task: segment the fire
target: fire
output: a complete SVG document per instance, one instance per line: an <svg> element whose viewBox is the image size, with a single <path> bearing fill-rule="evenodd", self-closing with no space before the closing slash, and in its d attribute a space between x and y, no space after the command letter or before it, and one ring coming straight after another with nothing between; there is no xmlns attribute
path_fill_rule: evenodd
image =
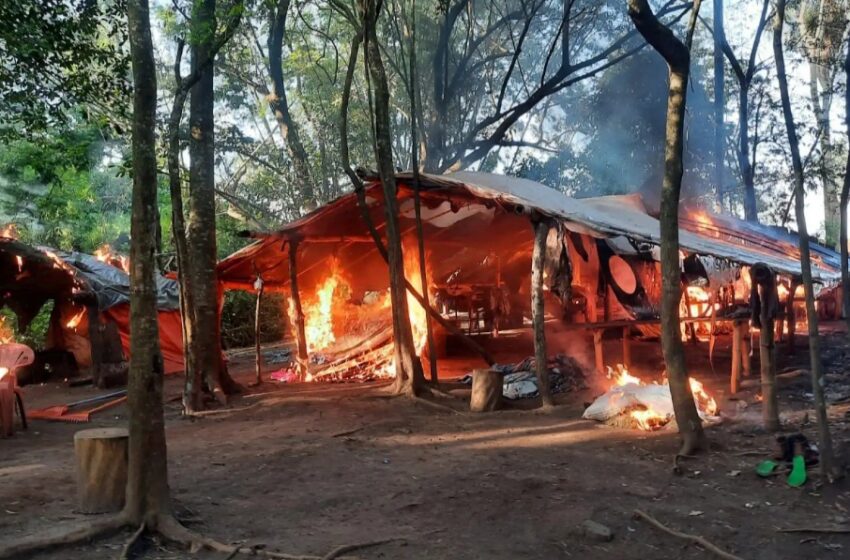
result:
<svg viewBox="0 0 850 560"><path fill-rule="evenodd" d="M15 240L19 239L19 236L16 224L7 224L0 229L0 238L4 238L8 239Z"/></svg>
<svg viewBox="0 0 850 560"><path fill-rule="evenodd" d="M16 255L15 259L17 264L18 272L21 273L23 272L23 259L20 255Z"/></svg>
<svg viewBox="0 0 850 560"><path fill-rule="evenodd" d="M415 350L418 356L424 348L427 341L427 312L414 296L407 292L407 299L408 313L413 335ZM424 293L419 257L418 246L412 238L407 238L403 245L405 276L410 283L420 294ZM426 253L426 275L430 278L431 274L428 268L428 262Z"/></svg>
<svg viewBox="0 0 850 560"><path fill-rule="evenodd" d="M7 344L15 342L14 332L6 323L6 319L0 315L0 344Z"/></svg>
<svg viewBox="0 0 850 560"><path fill-rule="evenodd" d="M93 256L99 261L115 267L129 274L129 258L125 256L113 252L112 247L108 244L104 244L94 251Z"/></svg>
<svg viewBox="0 0 850 560"><path fill-rule="evenodd" d="M625 366L621 364L617 364L617 372L615 373L614 369L607 365L607 378L614 380L614 386L624 386L629 384L642 385L643 383L640 379L630 374Z"/></svg>
<svg viewBox="0 0 850 560"><path fill-rule="evenodd" d="M649 431L659 429L666 425L672 418L672 414L658 411L647 405L637 405L641 407L627 411L630 417L639 429ZM702 383L693 377L689 377L689 382L695 403L700 413L710 416L717 416L718 407L714 398L707 393ZM631 375L626 367L621 364L617 364L616 371L609 366L607 377L614 382L608 392L623 391L628 392L627 386L647 387L645 383L635 376ZM665 378L664 387L668 383Z"/></svg>
<svg viewBox="0 0 850 560"><path fill-rule="evenodd" d="M305 333L307 341L307 347L310 352L322 350L328 347L336 341L334 330L334 301L337 290L348 286L347 282L343 279L338 260L333 258L327 277L317 285L313 298L309 299L304 307L305 323Z"/></svg>
<svg viewBox="0 0 850 560"><path fill-rule="evenodd" d="M691 377L689 379L690 387L697 405L699 409L703 410L708 414L713 416L717 414L718 408L715 399L706 392L702 383Z"/></svg>
<svg viewBox="0 0 850 560"><path fill-rule="evenodd" d="M81 310L72 316L66 323L66 327L70 329L74 329L79 326L85 314L85 309L81 309Z"/></svg>

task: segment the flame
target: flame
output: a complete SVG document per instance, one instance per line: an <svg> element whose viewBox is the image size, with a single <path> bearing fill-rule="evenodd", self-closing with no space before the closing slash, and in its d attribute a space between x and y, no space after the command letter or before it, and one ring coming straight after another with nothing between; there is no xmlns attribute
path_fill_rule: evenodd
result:
<svg viewBox="0 0 850 560"><path fill-rule="evenodd" d="M85 314L85 309L81 309L81 310L72 316L67 322L66 327L70 329L76 329L81 322Z"/></svg>
<svg viewBox="0 0 850 560"><path fill-rule="evenodd" d="M4 238L8 239L15 240L19 239L19 236L17 226L14 224L7 224L0 229L0 238Z"/></svg>
<svg viewBox="0 0 850 560"><path fill-rule="evenodd" d="M641 430L650 431L659 429L668 423L672 418L666 414L654 410L650 407L631 410L628 415L633 419L636 426ZM701 413L711 416L717 416L718 407L714 398L707 393L702 383L693 377L689 377L689 382L696 406ZM616 371L608 365L608 372L607 377L614 382L609 390L632 384L642 386L647 385L638 378L630 374L627 368L621 364L617 364ZM666 378L663 385L667 385Z"/></svg>
<svg viewBox="0 0 850 560"><path fill-rule="evenodd" d="M640 410L632 410L630 413L631 418L635 421L639 429L647 431L651 431L659 429L669 422L670 420L666 414L662 414L655 411L650 407L649 408Z"/></svg>
<svg viewBox="0 0 850 560"><path fill-rule="evenodd" d="M407 302L409 318L413 334L414 345L416 354L419 355L424 348L427 341L427 312L414 296L407 292ZM413 238L407 238L403 244L405 276L412 286L418 290L420 294L424 293L419 257L418 246ZM428 261L426 252L426 275L431 276L428 266Z"/></svg>
<svg viewBox="0 0 850 560"><path fill-rule="evenodd" d="M698 407L708 414L714 417L717 413L718 409L715 399L708 394L705 390L703 384L691 376L689 380L690 387Z"/></svg>
<svg viewBox="0 0 850 560"><path fill-rule="evenodd" d="M624 386L629 384L642 385L643 383L640 379L630 374L626 367L621 364L617 364L617 369L616 374L613 368L607 365L607 377L615 382L613 386Z"/></svg>
<svg viewBox="0 0 850 560"><path fill-rule="evenodd" d="M338 260L334 258L331 263L328 274L325 279L318 284L313 297L309 299L304 307L305 323L305 331L308 352L312 352L322 350L328 347L336 341L334 330L334 300L336 291L343 286L348 287L347 282L343 279Z"/></svg>
<svg viewBox="0 0 850 560"><path fill-rule="evenodd" d="M109 244L103 244L94 251L93 256L99 261L115 267L129 274L129 258L123 255L118 254L114 252Z"/></svg>
<svg viewBox="0 0 850 560"><path fill-rule="evenodd" d="M16 261L19 273L22 273L23 269L23 259L20 255L16 255Z"/></svg>
<svg viewBox="0 0 850 560"><path fill-rule="evenodd" d="M6 319L0 315L0 344L7 344L15 342L14 332L6 323Z"/></svg>

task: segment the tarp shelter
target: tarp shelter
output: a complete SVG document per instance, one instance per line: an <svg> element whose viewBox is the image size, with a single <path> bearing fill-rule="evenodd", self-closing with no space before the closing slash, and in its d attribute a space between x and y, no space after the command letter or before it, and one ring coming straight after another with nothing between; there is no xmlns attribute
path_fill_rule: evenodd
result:
<svg viewBox="0 0 850 560"><path fill-rule="evenodd" d="M550 292L557 292L557 284L567 283L572 299L564 313L573 322L591 323L630 319L657 320L660 310L660 273L657 262L660 228L658 220L648 213L638 195L575 199L530 180L483 173L460 172L444 176L420 175L423 231L429 268L429 290L445 316L460 298L468 298L468 324L472 324L476 294L503 295L512 311L529 307L529 276L533 234L529 219L532 214L550 218L558 227L549 234L546 281ZM366 294L387 289L387 269L368 232L355 193L345 195L274 232L254 233L257 241L219 262L218 275L224 289L252 290L259 275L266 289L287 291L290 281L289 250L296 243L299 289L308 299L317 286L323 286L330 272L341 268L347 279L346 298L359 304ZM706 282L726 282L744 267L763 262L785 277L797 277L801 273L798 255L776 236L725 236L695 228L680 227L679 241L683 259L698 260ZM413 176L408 173L397 174L401 233L406 253L416 254ZM376 177L367 177L365 191L368 214L382 236L385 225L382 189ZM814 258L813 275L822 285L837 281L840 275L826 259Z"/></svg>
<svg viewBox="0 0 850 560"><path fill-rule="evenodd" d="M79 369L91 368L96 382L107 366L124 362L129 356L130 338L129 303L130 283L128 274L121 269L90 255L76 252L67 253L43 247L34 247L11 238L0 237L0 307L7 306L17 315L19 327L26 328L49 299L54 302L46 344L47 349L61 349L72 353ZM182 329L179 310L178 289L176 281L157 277L160 341L166 374L183 371Z"/></svg>

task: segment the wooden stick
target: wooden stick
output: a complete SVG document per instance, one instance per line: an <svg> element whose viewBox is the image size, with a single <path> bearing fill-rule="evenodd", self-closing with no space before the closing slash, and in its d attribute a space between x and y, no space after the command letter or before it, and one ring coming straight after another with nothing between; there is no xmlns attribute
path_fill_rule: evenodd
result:
<svg viewBox="0 0 850 560"><path fill-rule="evenodd" d="M343 545L337 547L322 557L322 560L333 560L348 552L351 552L355 550L377 546L391 542L401 540L406 540L402 537L395 537L393 538L377 540L367 542Z"/></svg>
<svg viewBox="0 0 850 560"><path fill-rule="evenodd" d="M602 342L603 332L601 329L593 330L593 339L595 358L595 365L596 369L599 374L605 374L605 369L603 349Z"/></svg>
<svg viewBox="0 0 850 560"><path fill-rule="evenodd" d="M813 533L836 534L850 534L850 528L834 528L824 527L820 528L816 527L802 528L781 528L776 530L777 532L784 533Z"/></svg>
<svg viewBox="0 0 850 560"><path fill-rule="evenodd" d="M743 560L742 558L727 552L721 549L707 540L703 537L677 531L665 526L656 519L648 514L640 510L634 510L634 515L649 523L656 528L675 537L689 541L700 546L705 549L726 560Z"/></svg>
<svg viewBox="0 0 850 560"><path fill-rule="evenodd" d="M623 364L627 369L631 364L631 327L624 327L622 336L623 354Z"/></svg>
<svg viewBox="0 0 850 560"><path fill-rule="evenodd" d="M255 285L257 288L255 315L255 320L254 324L255 328L255 350L256 354L255 359L256 377L255 381L257 385L262 383L261 373L262 365L262 357L260 335L260 314L262 298L263 297L264 285L262 278L258 275Z"/></svg>

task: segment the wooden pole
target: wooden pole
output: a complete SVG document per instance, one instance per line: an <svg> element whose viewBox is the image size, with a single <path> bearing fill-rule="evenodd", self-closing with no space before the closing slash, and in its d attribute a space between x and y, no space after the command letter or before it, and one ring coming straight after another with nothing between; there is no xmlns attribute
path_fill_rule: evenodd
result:
<svg viewBox="0 0 850 560"><path fill-rule="evenodd" d="M623 358L623 365L628 369L632 363L631 354L631 327L624 327L622 332Z"/></svg>
<svg viewBox="0 0 850 560"><path fill-rule="evenodd" d="M261 336L260 313L264 287L264 283L260 275L258 275L254 285L256 292L256 296L255 319L254 323L255 331L255 359L256 377L255 382L258 386L262 381L261 375L262 367Z"/></svg>
<svg viewBox="0 0 850 560"><path fill-rule="evenodd" d="M731 368L730 393L734 395L738 392L740 385L741 356L742 338L742 322L736 321L733 328L733 339L731 357Z"/></svg>
<svg viewBox="0 0 850 560"><path fill-rule="evenodd" d="M751 352L752 348L751 331L747 323L743 323L742 326L741 353L742 369L742 376L749 378L752 374L752 363Z"/></svg>
<svg viewBox="0 0 850 560"><path fill-rule="evenodd" d="M794 304L796 291L800 283L797 278L791 280L789 294L786 300L786 319L788 328L787 333L786 346L787 354L792 355L795 353L796 313Z"/></svg>
<svg viewBox="0 0 850 560"><path fill-rule="evenodd" d="M760 360L760 378L762 394L762 412L764 427L770 431L778 431L780 427L776 381L775 335L774 329L779 306L777 291L776 275L770 268L760 263L753 266L751 270L754 284L758 290L759 299L758 314L754 313L752 319L760 328L759 338Z"/></svg>
<svg viewBox="0 0 850 560"><path fill-rule="evenodd" d="M103 330L97 305L86 305L86 312L88 320L88 330L90 346L92 382L97 387L103 388L107 382L104 379L103 356L104 358L103 345Z"/></svg>
<svg viewBox="0 0 850 560"><path fill-rule="evenodd" d="M602 342L604 331L603 329L593 329L593 339L595 359L595 365L597 372L604 375L605 373L605 369L603 349Z"/></svg>
<svg viewBox="0 0 850 560"><path fill-rule="evenodd" d="M291 303L290 310L291 315L290 320L294 330L296 338L296 360L300 381L306 381L307 377L308 354L305 329L305 322L298 285L297 261L298 243L298 239L290 239L289 244L290 292Z"/></svg>
<svg viewBox="0 0 850 560"><path fill-rule="evenodd" d="M546 219L532 217L532 223L535 234L532 258L531 281L531 297L536 371L539 392L541 396L544 407L552 407L553 403L549 390L549 377L547 365L547 354L545 332L545 317L543 283L544 262L546 249L546 243L550 227Z"/></svg>

